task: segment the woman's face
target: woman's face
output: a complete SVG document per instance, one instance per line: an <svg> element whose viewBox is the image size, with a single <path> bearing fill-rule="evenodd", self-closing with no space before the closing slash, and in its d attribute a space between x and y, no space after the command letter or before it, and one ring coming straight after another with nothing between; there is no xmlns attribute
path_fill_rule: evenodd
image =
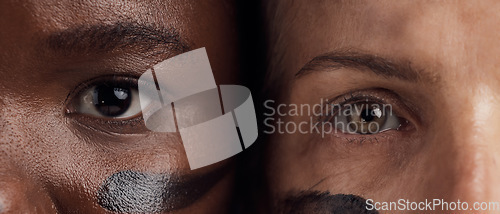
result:
<svg viewBox="0 0 500 214"><path fill-rule="evenodd" d="M377 1L355 2L331 1L278 1L269 6L271 10L271 65L270 87L281 84L279 89L280 101L266 103L265 114L276 116L265 123L264 132L272 132L269 148L267 172L272 194L277 200L277 208L289 211L317 211L321 213L334 210L349 209L348 200L353 207L363 208L367 205L363 198L379 202L397 202L400 198L412 202L438 199L447 202L467 201L471 209L474 202L500 201L499 181L500 125L500 56L500 4L495 1L465 2ZM280 126L276 118L282 121Z"/></svg>
<svg viewBox="0 0 500 214"><path fill-rule="evenodd" d="M148 68L165 59L196 48L206 47L217 84L236 84L236 38L232 14L233 5L224 1L92 1L26 1L1 1L0 9L0 120L0 213L21 212L28 213L41 212L104 213L113 211L141 213L145 212L172 211L179 213L222 212L226 209L232 171L228 161L191 171L178 133L155 133L147 130L142 119L137 97L137 80Z"/></svg>

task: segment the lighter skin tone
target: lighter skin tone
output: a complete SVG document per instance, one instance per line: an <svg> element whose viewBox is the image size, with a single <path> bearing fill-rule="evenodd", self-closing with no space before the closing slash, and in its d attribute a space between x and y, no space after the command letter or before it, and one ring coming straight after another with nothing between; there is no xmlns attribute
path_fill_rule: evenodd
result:
<svg viewBox="0 0 500 214"><path fill-rule="evenodd" d="M207 190L192 200L174 208L164 207L159 210L180 213L225 213L229 202L232 180L231 160L191 171L178 133L153 133L145 128L140 112L129 112L131 116L120 118L120 114L106 115L106 110L100 114L91 111L81 112L79 105L90 104L81 102L80 97L89 86L110 85L122 91L134 91L133 82L151 66L168 58L190 50L206 47L217 84L238 84L234 71L237 69L236 38L232 13L233 4L225 1L153 1L149 2L95 1L1 1L0 6L0 70L1 76L0 85L0 213L115 213L98 203L98 191L105 180L115 173L127 170L150 173L159 173L171 175L202 177L218 169L225 168Z"/></svg>
<svg viewBox="0 0 500 214"><path fill-rule="evenodd" d="M271 11L279 15L271 21L276 24L271 28L271 69L279 78L270 78L284 86L278 93L282 103L315 104L326 98L338 103L359 95L370 102L386 103L391 105L401 124L384 131L363 135L332 131L323 138L315 134L275 134L271 136L267 161L268 179L271 193L278 202L298 192L307 190L340 194L352 194L376 201L388 202L406 199L416 202L441 198L450 202L459 200L469 202L469 209L476 202L500 201L499 181L500 169L498 165L500 149L500 114L497 110L500 106L500 36L500 5L497 1L461 2L370 1L362 2L307 1L279 2ZM379 60L395 69L387 73L381 72L368 64L366 58ZM308 116L285 116L283 120L297 123L310 120ZM338 61L319 60L318 56L345 60L343 64ZM344 63L353 59L362 61L360 65L352 66L352 62Z"/></svg>

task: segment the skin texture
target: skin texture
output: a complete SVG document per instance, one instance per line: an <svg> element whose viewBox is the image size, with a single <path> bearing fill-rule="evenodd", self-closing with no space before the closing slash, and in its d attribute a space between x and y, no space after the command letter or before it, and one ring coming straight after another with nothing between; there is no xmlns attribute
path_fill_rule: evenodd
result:
<svg viewBox="0 0 500 214"><path fill-rule="evenodd" d="M177 213L220 213L226 211L232 179L232 166L228 161L191 171L178 133L153 133L145 128L140 116L129 120L104 118L78 112L75 107L78 94L84 86L93 84L92 79L104 79L117 82L122 77L136 79L151 66L165 59L196 48L206 47L217 84L237 84L236 69L236 39L233 20L233 5L225 1L30 1L13 1L7 0L0 3L0 95L0 213L113 213L98 201L98 194L105 200L113 198L102 190L111 180L116 183L131 181L126 179L119 180L111 175L130 172L135 175L133 182L145 182L146 188L163 194L171 188L176 191L183 188L194 193L194 198L164 196L166 206L156 206L154 211L173 211ZM195 182L189 189L183 186L187 182ZM200 178L210 176L209 182ZM220 174L214 177L214 170ZM163 181L165 185L155 185ZM118 204L122 202L106 202Z"/></svg>
<svg viewBox="0 0 500 214"><path fill-rule="evenodd" d="M448 202L467 201L470 209L474 202L500 201L499 178L500 128L498 109L500 105L500 65L499 14L500 4L496 1L467 2L463 1L418 1L276 1L267 5L267 15L269 22L270 64L269 87L279 98L279 103L312 105L324 98L339 102L360 94L379 97L382 101L392 105L394 113L408 121L404 129L393 129L370 135L348 134L339 132L328 134L323 138L316 134L284 133L270 136L266 164L270 193L275 199L274 208L280 210L291 193L303 191L328 192L332 194L352 194L382 202L394 202L401 198L419 202L428 199L443 199ZM391 66L396 73L374 71L373 67L359 66L344 57L358 59L366 56L375 62L374 57L382 57L383 64ZM325 54L329 56L343 56L345 61L314 61ZM300 122L309 120L309 116L287 116L281 117L285 121ZM456 210L452 213L472 212ZM300 71L306 74L295 76Z"/></svg>

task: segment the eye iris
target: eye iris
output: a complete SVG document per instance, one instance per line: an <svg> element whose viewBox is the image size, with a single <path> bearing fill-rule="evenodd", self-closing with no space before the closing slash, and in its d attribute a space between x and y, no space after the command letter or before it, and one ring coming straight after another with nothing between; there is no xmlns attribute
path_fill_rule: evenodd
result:
<svg viewBox="0 0 500 214"><path fill-rule="evenodd" d="M372 108L364 107L361 111L355 112L349 117L349 127L351 131L356 133L363 134L369 134L378 133L386 120L387 116L383 114L380 108Z"/></svg>
<svg viewBox="0 0 500 214"><path fill-rule="evenodd" d="M101 85L96 87L93 92L93 103L95 107L102 115L111 117L118 116L122 114L127 111L130 106L131 102L131 93L129 89L105 85Z"/></svg>

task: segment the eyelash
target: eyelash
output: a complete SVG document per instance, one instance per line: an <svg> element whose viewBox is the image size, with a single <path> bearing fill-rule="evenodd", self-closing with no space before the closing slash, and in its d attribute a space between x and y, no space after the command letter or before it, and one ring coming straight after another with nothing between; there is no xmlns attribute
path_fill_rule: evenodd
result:
<svg viewBox="0 0 500 214"><path fill-rule="evenodd" d="M328 110L324 112L333 112L333 114L329 115L330 114L325 114L326 117L320 117L319 121L324 122L330 121L331 117L335 117L337 113L342 110L338 107L349 105L353 105L361 102L358 101L363 101L363 103L376 103L382 105L387 104L375 97L369 95L359 94L353 95L355 94L351 93L348 95L344 94L339 97L344 100L339 103L334 102L340 98L338 97L334 98L330 101L325 104L328 106L335 106L335 110L334 111L330 111ZM329 100L331 99L327 99L325 100Z"/></svg>
<svg viewBox="0 0 500 214"><path fill-rule="evenodd" d="M125 86L129 87L133 86L137 86L138 77L128 76L108 75L104 75L106 76L101 76L94 78L91 79L84 82L71 91L68 97L68 99L72 95L78 95L78 92L80 92L93 86L99 84L104 84L112 82L120 82L121 86Z"/></svg>

